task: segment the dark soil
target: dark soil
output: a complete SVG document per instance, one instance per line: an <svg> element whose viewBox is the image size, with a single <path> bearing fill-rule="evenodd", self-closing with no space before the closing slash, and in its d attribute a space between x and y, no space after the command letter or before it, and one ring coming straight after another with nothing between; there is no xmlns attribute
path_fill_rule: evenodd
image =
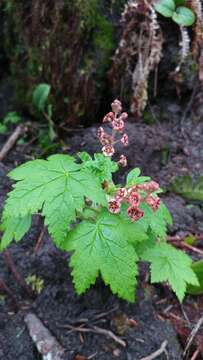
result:
<svg viewBox="0 0 203 360"><path fill-rule="evenodd" d="M87 358L94 354L94 358L100 360L108 360L116 358L123 360L138 360L148 355L159 348L164 340L168 340L167 351L171 360L181 359L181 349L172 325L164 319L158 316L156 304L159 300L168 296L171 304L178 306L176 300L164 287L152 288L145 283L146 268L143 269L138 292L138 300L136 304L130 305L114 297L100 280L83 296L76 296L72 285L67 256L56 249L52 244L49 236L45 234L37 256L33 251L42 228L39 218L35 218L32 229L22 242L11 246L10 251L17 267L24 278L34 274L44 280L44 287L41 293L33 300L29 299L14 279L6 266L3 255L0 255L0 275L17 299L17 311L11 298L6 296L0 300L0 360L36 360L40 357L29 335L24 322L24 316L29 311L33 311L56 337L66 351L64 359L71 360L77 359L76 354ZM179 114L177 108L171 110L171 121L148 126L141 123L128 122L127 131L130 136L130 145L126 152L129 160L129 168L139 166L145 175L150 175L155 180L159 181L162 187L166 189L174 176L188 172L195 175L203 174L203 123L186 122L184 137L178 125ZM170 230L170 234L181 234L187 232L203 232L203 214L198 204L188 207L184 199L167 191L162 197L173 214L174 224ZM76 324L80 318L88 318L88 325L96 315L110 310L115 309L112 313L103 317L96 325L109 330L122 337L127 345L125 349L105 336L93 334L82 335L64 328L66 324ZM18 145L6 158L4 165L0 165L0 205L2 209L5 197L10 188L10 182L5 176L9 169L26 160L37 150L28 146L25 150L25 145ZM94 126L66 139L66 143L70 148L69 153L77 151L86 150L92 153L99 150L96 134L96 127ZM128 319L135 320L138 324L131 328ZM118 180L122 182L125 174L124 170ZM166 359L166 355L162 354L158 359ZM0 138L2 145L5 137ZM167 149L167 159L164 157ZM119 153L124 150L119 149Z"/></svg>

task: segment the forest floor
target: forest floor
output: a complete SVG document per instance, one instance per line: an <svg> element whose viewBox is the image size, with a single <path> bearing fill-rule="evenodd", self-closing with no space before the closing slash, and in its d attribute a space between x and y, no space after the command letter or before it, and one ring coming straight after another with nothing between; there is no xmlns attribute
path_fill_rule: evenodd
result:
<svg viewBox="0 0 203 360"><path fill-rule="evenodd" d="M17 283L7 266L4 255L0 254L0 276L12 292L12 296L3 294L0 298L0 360L37 360L41 358L28 332L24 319L28 312L35 313L42 322L51 332L65 350L64 359L69 360L85 360L89 359L108 360L118 359L123 360L141 360L160 348L164 341L167 341L166 351L160 354L156 359L165 359L176 360L182 359L183 350L186 345L186 341L195 325L203 314L203 305L201 297L187 296L182 306L178 304L175 297L165 285L154 286L148 285L147 267L141 264L141 274L137 294L137 303L129 304L113 296L110 291L100 280L83 296L77 296L74 291L68 264L68 256L55 248L43 227L38 217L35 217L31 230L21 243L12 245L9 249L18 270L24 278L34 275L43 280L44 284L41 293L32 298L28 296L21 286ZM182 132L178 120L180 115L171 108L171 122L157 122L151 126L138 122L129 121L126 129L130 138L130 145L126 151L129 168L140 167L144 175L148 175L160 183L163 189L168 189L162 196L172 214L174 223L169 230L169 235L182 237L190 233L198 234L203 233L203 214L200 204L196 203L188 204L184 199L168 190L170 182L175 176L188 173L197 176L203 173L203 122L195 123L188 119ZM9 170L17 165L31 158L36 154L35 145L17 144L0 165L0 209L1 211L7 193L12 185L6 175ZM65 138L66 153L73 153L83 150L93 153L100 150L96 135L97 125L88 128ZM190 348L188 359L191 359L198 345L203 343L203 330L200 329ZM96 326L105 330L102 335L96 332L86 333L77 329L79 325L82 329ZM7 138L3 135L0 139L0 149ZM201 255L189 251L195 259L200 259ZM123 181L126 170L119 175L119 182ZM40 236L42 241L36 252L36 246ZM109 336L109 330L116 336L116 340ZM118 343L117 339L122 339L123 344ZM202 358L199 352L197 359ZM122 152L119 148L118 154Z"/></svg>

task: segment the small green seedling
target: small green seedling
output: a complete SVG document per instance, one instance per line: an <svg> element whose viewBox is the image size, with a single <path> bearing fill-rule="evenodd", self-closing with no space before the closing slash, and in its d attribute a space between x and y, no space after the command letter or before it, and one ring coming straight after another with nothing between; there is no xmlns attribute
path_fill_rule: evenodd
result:
<svg viewBox="0 0 203 360"><path fill-rule="evenodd" d="M49 99L51 88L49 84L42 83L42 84L37 85L33 92L32 102L38 114L41 114L45 118L48 123L49 129L49 136L50 140L54 140L56 138L56 134L54 130L54 123L52 118L53 116L53 109L52 105L49 101Z"/></svg>
<svg viewBox="0 0 203 360"><path fill-rule="evenodd" d="M193 11L187 6L187 1L185 0L158 0L155 4L154 6L156 11L165 17L170 18L172 18L173 21L182 26L190 26L194 24L195 20L195 15Z"/></svg>
<svg viewBox="0 0 203 360"><path fill-rule="evenodd" d="M39 277L38 277L35 275L30 275L25 279L27 284L28 285L29 285L36 294L40 294L42 291L44 287L44 280Z"/></svg>
<svg viewBox="0 0 203 360"><path fill-rule="evenodd" d="M189 256L166 242L167 225L172 223L171 215L159 196L161 191L158 183L142 175L138 167L130 171L123 185L115 184L112 175L127 164L127 158L122 154L116 161L112 161L118 143L124 147L128 145L128 136L125 130L125 123L128 116L122 109L121 101L115 100L112 104L112 111L105 116L103 120L104 125L98 129L98 136L103 151L92 156L85 152L80 153L75 157L67 155L52 155L46 160L36 160L30 161L18 167L9 173L9 177L14 181L13 189L8 195L3 212L1 228L3 234L0 244L1 251L8 247L13 240L20 241L30 228L33 214L41 214L48 229L49 233L57 247L72 254L70 263L74 285L77 293L82 294L101 276L107 286L109 285L113 293L130 302L134 302L135 298L136 280L138 273L138 261L145 261L150 263L151 283L168 282L181 302L186 292L187 284L199 285L197 277L191 267L192 261Z"/></svg>
<svg viewBox="0 0 203 360"><path fill-rule="evenodd" d="M8 112L5 117L4 117L2 121L0 121L0 134L2 134L3 135L8 133L9 129L9 125L13 124L14 125L20 123L22 121L22 117L16 112Z"/></svg>

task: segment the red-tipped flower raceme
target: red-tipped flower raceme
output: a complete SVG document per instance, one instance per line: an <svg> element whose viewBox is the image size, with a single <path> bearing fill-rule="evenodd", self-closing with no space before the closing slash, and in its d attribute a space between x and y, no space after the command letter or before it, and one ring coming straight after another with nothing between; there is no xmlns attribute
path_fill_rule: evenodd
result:
<svg viewBox="0 0 203 360"><path fill-rule="evenodd" d="M121 141L121 143L125 146L129 145L128 144L128 136L126 133L121 136L125 129L125 122L129 115L125 112L121 113L122 109L122 105L120 101L118 100L113 100L115 101L111 104L112 110L112 112L110 112L105 115L103 119L103 123L106 123L110 125L110 129L111 133L110 134L105 131L103 127L100 127L98 130L97 135L101 144L104 145L109 145L108 147L104 146L102 149L103 154L108 157L112 157L115 153L115 149L114 146L117 142ZM119 161L119 165L122 166L127 166L127 161L125 157L124 159L124 154L122 159L122 156ZM119 139L118 137L120 137L120 141Z"/></svg>

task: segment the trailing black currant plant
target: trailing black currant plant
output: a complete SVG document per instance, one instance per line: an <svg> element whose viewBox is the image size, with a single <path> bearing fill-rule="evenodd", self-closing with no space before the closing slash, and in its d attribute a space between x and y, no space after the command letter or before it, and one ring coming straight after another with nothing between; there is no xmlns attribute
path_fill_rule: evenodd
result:
<svg viewBox="0 0 203 360"><path fill-rule="evenodd" d="M45 160L36 160L30 161L18 167L9 173L9 177L15 181L13 189L8 195L2 217L1 229L3 233L0 245L2 251L14 240L18 242L28 231L31 225L32 215L40 213L56 246L61 249L72 253L70 263L75 288L78 294L82 294L95 282L97 277L101 276L107 286L109 285L113 293L131 302L135 301L135 293L136 279L138 272L138 261L150 262L151 282L168 282L181 302L185 293L187 284L198 285L197 277L191 267L192 261L184 252L177 250L166 242L166 236L167 224L172 224L172 219L166 207L159 197L160 189L159 184L147 177L140 176L140 170L137 168L130 171L124 185L115 184L112 178L112 174L119 170L119 167L127 165L127 158L123 155L116 161L111 160L115 153L116 144L120 142L123 146L128 146L128 136L125 132L125 123L128 116L122 109L121 101L115 100L112 104L112 111L105 116L103 120L104 126L98 129L98 137L102 145L102 153L95 154L93 158L86 152L79 153L76 157L65 155L54 155Z"/></svg>

